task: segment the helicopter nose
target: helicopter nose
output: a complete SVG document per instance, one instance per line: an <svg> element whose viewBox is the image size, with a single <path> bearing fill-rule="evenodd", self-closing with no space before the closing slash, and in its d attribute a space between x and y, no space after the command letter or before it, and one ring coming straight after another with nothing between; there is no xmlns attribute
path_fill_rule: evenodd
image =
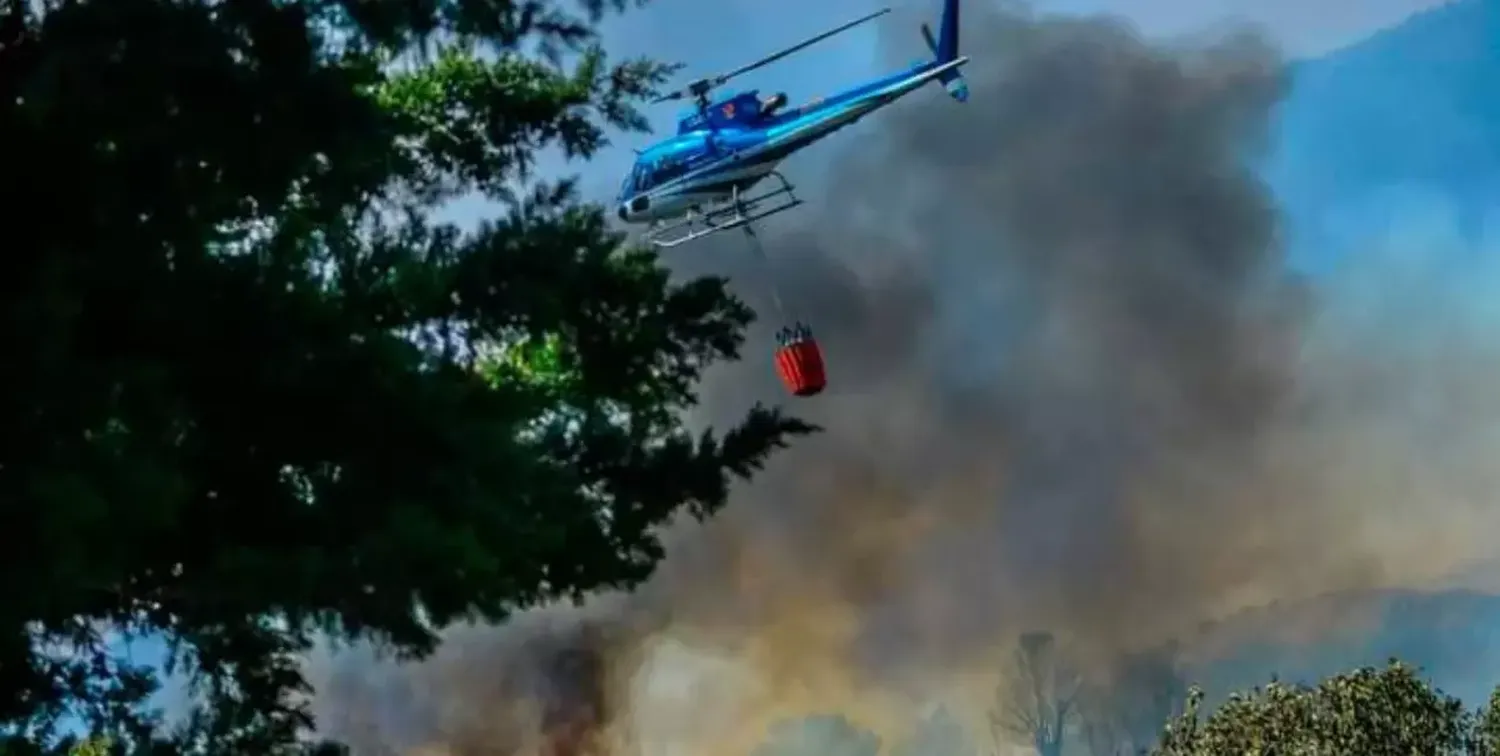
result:
<svg viewBox="0 0 1500 756"><path fill-rule="evenodd" d="M621 221L628 221L628 214L627 207L623 204L618 207L617 211L617 215Z"/></svg>

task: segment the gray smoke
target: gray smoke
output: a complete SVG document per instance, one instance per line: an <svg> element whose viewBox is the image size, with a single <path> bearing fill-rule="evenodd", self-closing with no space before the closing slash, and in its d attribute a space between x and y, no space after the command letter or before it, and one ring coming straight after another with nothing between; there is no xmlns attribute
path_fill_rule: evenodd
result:
<svg viewBox="0 0 1500 756"><path fill-rule="evenodd" d="M954 627L968 625L986 643L1001 617L1050 605L1060 612L1115 613L1168 585L1101 586L1097 576L1150 582L1157 545L1129 537L1140 511L1133 497L1191 457L1193 467L1245 458L1289 400L1292 350L1306 304L1303 289L1287 276L1276 244L1272 199L1245 166L1262 144L1270 110L1281 94L1281 68L1274 51L1250 34L1185 51L1150 45L1121 24L1101 19L1029 19L1013 15L969 20L973 101L964 107L933 99L888 114L835 160L814 222L769 241L788 318L805 319L820 333L833 373L830 394L805 408L830 433L792 452L777 479L798 488L823 477L834 491L769 496L736 512L749 521L802 522L790 530L818 547L792 549L787 558L824 558L826 545L892 516L942 519L930 537L881 545L900 555L899 584L880 598L891 619L872 626L932 621L932 612L890 606L943 590L971 598L952 607ZM695 257L717 267L737 259L751 264L735 280L755 281L754 261L741 239L726 239ZM713 387L717 405L772 387L726 381ZM861 488L892 489L883 509ZM851 580L873 579L860 565Z"/></svg>
<svg viewBox="0 0 1500 756"><path fill-rule="evenodd" d="M1371 330L1369 291L1390 283L1388 267L1317 293L1285 270L1272 198L1246 165L1262 148L1284 76L1276 51L1249 32L1190 47L1155 45L1108 18L1047 18L965 8L972 101L960 107L934 90L881 114L834 147L806 208L764 228L769 270L739 237L716 239L669 258L679 274L726 273L763 315L746 362L721 369L705 384L705 423L732 419L753 401L781 395L770 368L771 332L795 318L814 327L831 368L829 392L794 409L829 430L784 454L713 523L676 528L666 563L645 589L577 609L553 607L502 628L459 630L434 662L404 669L339 655L317 660L325 728L365 747L459 754L613 751L747 754L777 719L814 712L843 712L886 736L907 727L922 707L943 700L964 717L989 701L999 657L1018 632L1045 626L1095 658L1189 634L1199 624L1254 605L1341 590L1426 584L1490 548L1475 536L1495 520L1473 497L1494 481L1485 464L1494 443L1477 429L1500 414L1474 378L1495 365L1488 344L1444 320L1440 334L1377 302L1401 326ZM1430 350L1395 349L1381 332L1407 345L1457 333ZM1428 397L1417 436L1404 400ZM1436 430L1448 433L1440 468L1426 440ZM1397 292L1411 302L1434 295L1436 284ZM911 51L910 24L891 24L903 32L891 47ZM773 285L788 309L774 311Z"/></svg>

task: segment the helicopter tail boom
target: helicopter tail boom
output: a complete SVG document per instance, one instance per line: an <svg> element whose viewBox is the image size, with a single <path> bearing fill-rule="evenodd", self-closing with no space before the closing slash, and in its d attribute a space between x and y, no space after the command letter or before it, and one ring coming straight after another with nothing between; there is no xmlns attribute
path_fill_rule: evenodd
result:
<svg viewBox="0 0 1500 756"><path fill-rule="evenodd" d="M929 25L923 24L921 28L924 39L938 64L945 64L958 59L960 54L959 41L959 0L943 0L943 6L938 33L935 37ZM943 85L953 99L960 102L967 101L969 93L967 85L957 67L953 67L939 76L937 80Z"/></svg>

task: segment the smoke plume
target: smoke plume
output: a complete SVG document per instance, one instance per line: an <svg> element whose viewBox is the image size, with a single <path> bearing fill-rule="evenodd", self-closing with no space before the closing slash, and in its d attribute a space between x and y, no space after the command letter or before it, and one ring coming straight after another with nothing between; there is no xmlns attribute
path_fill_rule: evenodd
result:
<svg viewBox="0 0 1500 756"><path fill-rule="evenodd" d="M1499 355L1480 336L1487 313L1463 307L1481 298L1410 262L1369 260L1314 287L1289 272L1280 250L1275 202L1247 165L1261 150L1285 81L1277 51L1249 32L1189 46L1154 44L1109 18L1045 18L969 4L964 31L973 99L962 107L931 91L876 116L828 151L827 175L804 183L809 206L765 226L766 263L740 238L713 239L669 260L682 275L726 274L763 316L745 363L719 369L704 386L704 422L728 421L753 401L781 394L768 365L772 331L795 319L817 334L832 372L828 393L794 408L828 431L785 452L713 522L676 527L661 571L639 592L534 612L505 627L457 629L437 659L408 669L345 653L314 663L323 728L365 753L520 754L749 754L778 720L817 713L842 713L885 738L901 738L919 713L940 702L968 718L990 703L999 663L1020 633L1040 628L1059 633L1089 661L1192 635L1197 627L1249 607L1349 590L1427 585L1490 553L1480 534L1497 519L1485 507L1499 471L1486 469L1499 407L1484 383Z"/></svg>

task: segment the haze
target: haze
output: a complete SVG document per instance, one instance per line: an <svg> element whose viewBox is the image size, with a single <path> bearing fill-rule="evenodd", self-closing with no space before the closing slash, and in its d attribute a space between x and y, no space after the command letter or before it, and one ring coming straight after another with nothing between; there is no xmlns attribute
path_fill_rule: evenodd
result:
<svg viewBox="0 0 1500 756"><path fill-rule="evenodd" d="M1319 52L1398 19L1417 3L1342 2L1298 14L1292 4L1144 2L965 10L973 99L964 109L935 96L871 119L857 134L820 147L793 171L812 185L810 209L766 228L775 268L759 266L737 237L700 245L668 259L681 275L724 273L763 316L742 362L708 379L702 421L736 415L752 401L778 397L761 345L788 318L809 320L823 341L835 382L826 396L796 406L829 432L786 453L716 521L674 529L668 561L643 591L534 612L503 628L463 628L432 663L403 669L351 653L316 660L325 728L369 753L745 755L788 720L778 755L870 746L836 738L840 720L799 717L843 714L892 743L939 703L977 731L1017 633L1044 628L1067 638L1087 666L1177 638L1244 610L1335 593L1437 587L1495 558L1497 421L1496 267L1447 265L1453 248L1493 248L1421 223L1383 230L1352 264L1311 281L1287 266L1282 210L1253 167L1272 147L1273 117L1287 87L1286 55ZM671 51L703 71L722 69L823 25L791 2L715 4L663 1L610 27L622 53ZM920 44L911 23L931 13L925 2L880 27L745 83L796 81L796 94L815 94L910 57ZM1299 633L1364 632L1356 618L1332 614ZM818 4L817 17L838 21L869 6L846 1ZM630 157L624 150L588 168L602 186ZM1226 20L1233 13L1261 23L1267 38ZM1100 9L1128 18L1056 15ZM773 281L790 311L770 305ZM733 27L733 46L709 33Z"/></svg>

